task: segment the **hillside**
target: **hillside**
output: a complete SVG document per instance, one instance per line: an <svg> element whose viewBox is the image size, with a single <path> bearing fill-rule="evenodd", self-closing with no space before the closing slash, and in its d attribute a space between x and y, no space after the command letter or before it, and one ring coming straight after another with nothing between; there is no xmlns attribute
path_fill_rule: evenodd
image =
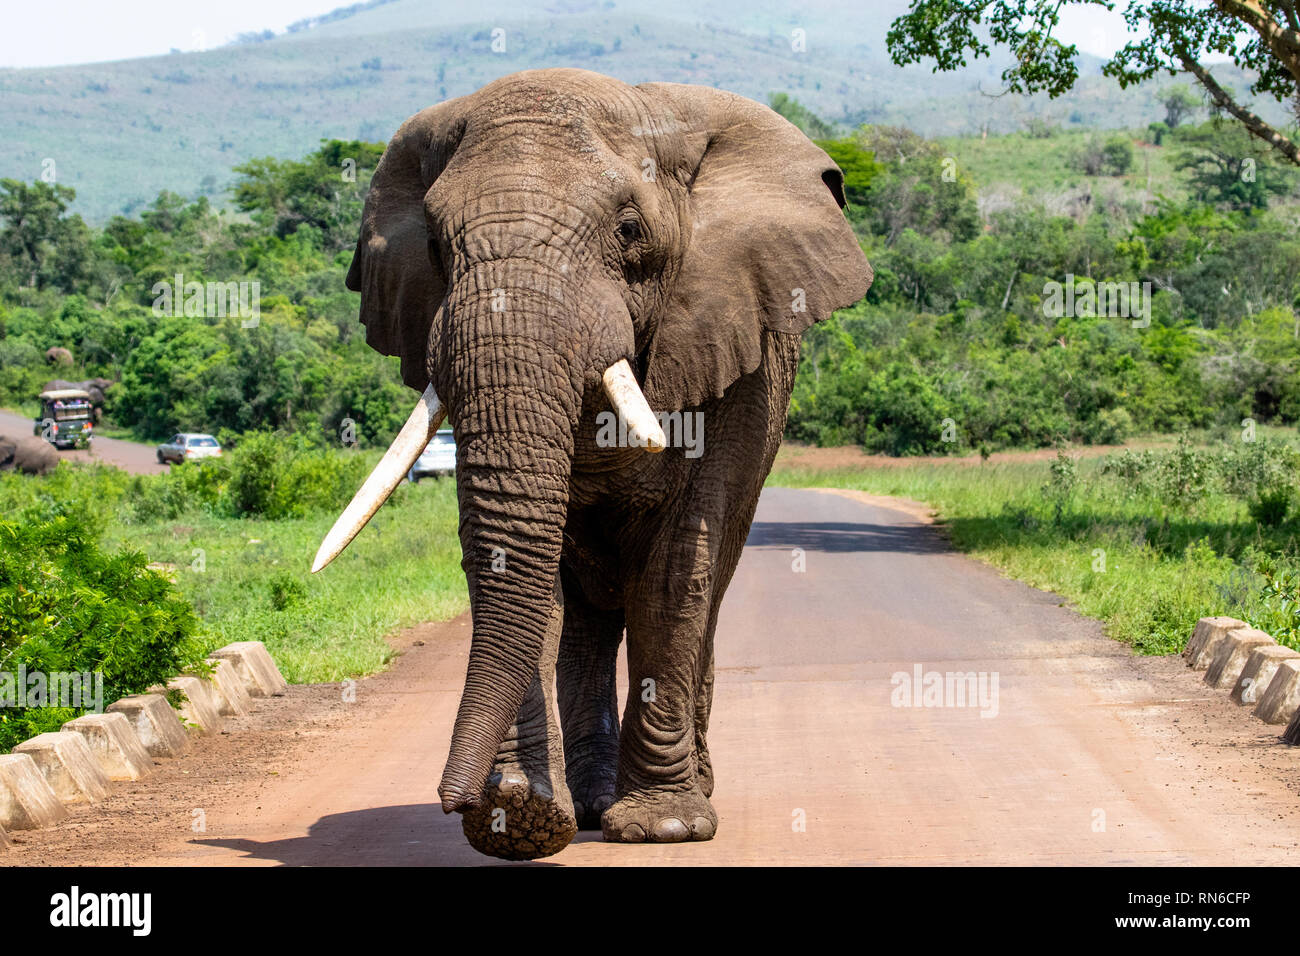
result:
<svg viewBox="0 0 1300 956"><path fill-rule="evenodd" d="M773 91L787 91L822 115L853 126L865 122L905 124L929 136L1017 130L1029 116L1044 116L1065 128L1144 126L1161 113L1154 96L1163 82L1124 92L1097 74L1099 61L1087 58L1079 90L1060 99L987 96L999 88L1000 62L985 60L958 74L933 75L925 68L898 69L889 62L883 39L890 20L908 6L904 0L862 5L828 2L808 4L796 20L783 8L729 1L707 7L684 0L657 2L650 8L604 0L560 0L544 8L518 0L500 0L486 16L477 7L425 0L393 0L282 35L207 51L72 67L0 71L0 132L9 146L0 157L0 176L31 180L41 175L43 161L53 158L59 181L78 190L75 209L93 222L137 210L165 188L190 196L224 197L232 166L253 155L300 156L328 137L382 141L411 113L441 99L464 94L501 75L528 68L563 66L591 69L632 82L663 80L709 84L763 100ZM789 36L795 28L806 31L806 52L793 53ZM495 29L505 30L505 51L492 52ZM1226 70L1223 77L1241 89L1246 81Z"/></svg>

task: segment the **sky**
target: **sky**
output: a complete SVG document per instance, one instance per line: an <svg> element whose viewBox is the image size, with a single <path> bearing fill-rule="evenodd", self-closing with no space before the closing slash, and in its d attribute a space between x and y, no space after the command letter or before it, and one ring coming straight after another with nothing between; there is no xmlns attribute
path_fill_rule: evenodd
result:
<svg viewBox="0 0 1300 956"><path fill-rule="evenodd" d="M7 28L0 35L0 67L53 66L167 54L171 49L198 50L222 45L242 32L283 31L290 23L351 4L352 0L5 0L3 17ZM1065 8L1058 36L1088 53L1107 57L1127 41L1122 14L1095 7ZM653 0L644 0L644 6L653 7Z"/></svg>
<svg viewBox="0 0 1300 956"><path fill-rule="evenodd" d="M173 48L189 51L220 46L244 32L283 31L290 23L351 4L352 0L3 0L5 29L0 32L0 67L52 66L166 54Z"/></svg>

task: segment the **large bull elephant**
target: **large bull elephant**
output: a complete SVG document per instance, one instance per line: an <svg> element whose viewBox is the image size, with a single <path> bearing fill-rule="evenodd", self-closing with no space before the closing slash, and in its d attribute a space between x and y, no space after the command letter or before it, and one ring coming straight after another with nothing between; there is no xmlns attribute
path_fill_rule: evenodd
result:
<svg viewBox="0 0 1300 956"><path fill-rule="evenodd" d="M41 439L29 436L13 438L0 435L0 470L12 469L26 474L37 475L46 475L57 467L60 457L53 447L47 442Z"/></svg>
<svg viewBox="0 0 1300 956"><path fill-rule="evenodd" d="M459 811L472 846L507 859L555 854L582 828L602 828L606 841L708 841L717 827L707 740L716 618L780 441L805 327L864 296L873 274L845 218L842 173L826 154L774 111L738 96L704 87L654 83L634 87L584 70L544 70L516 74L416 114L394 135L373 178L347 285L359 293L369 345L399 358L405 383L423 394L403 431L321 547L313 571L331 561L387 497L446 414L456 433L462 562L470 590L474 628L465 685L439 790L444 812ZM630 693L621 721L616 709L616 656L626 630Z"/></svg>

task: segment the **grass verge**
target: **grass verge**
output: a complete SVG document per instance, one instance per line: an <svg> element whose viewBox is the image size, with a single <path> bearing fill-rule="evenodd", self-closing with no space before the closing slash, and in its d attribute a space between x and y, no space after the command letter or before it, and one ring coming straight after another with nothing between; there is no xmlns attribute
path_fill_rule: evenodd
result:
<svg viewBox="0 0 1300 956"><path fill-rule="evenodd" d="M1064 453L1050 461L1014 461L964 465L920 460L885 468L839 467L830 469L778 460L768 484L792 487L836 487L915 499L932 506L955 547L1029 584L1061 594L1080 612L1103 621L1108 633L1143 653L1164 654L1180 652L1199 617L1226 613L1267 631L1284 644L1300 649L1295 600L1300 529L1295 502L1294 446L1273 440L1250 446L1180 442L1172 449L1083 458Z"/></svg>

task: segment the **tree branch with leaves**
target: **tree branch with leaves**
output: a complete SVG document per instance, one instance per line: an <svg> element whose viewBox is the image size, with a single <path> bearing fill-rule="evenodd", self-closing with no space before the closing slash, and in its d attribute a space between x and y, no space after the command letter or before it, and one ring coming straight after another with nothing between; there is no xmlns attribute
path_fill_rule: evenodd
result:
<svg viewBox="0 0 1300 956"><path fill-rule="evenodd" d="M1253 96L1270 96L1300 114L1300 15L1296 0L1172 0L1130 0L1123 14L1132 34L1147 36L1128 42L1103 66L1103 73L1116 79L1123 89L1159 74L1191 73L1217 109L1234 117L1242 126L1294 164L1300 165L1300 146L1292 135L1268 123L1214 78L1205 64L1210 56L1221 56L1256 76L1248 91ZM1079 79L1078 48L1052 35L1066 6L1115 8L1115 0L913 0L909 12L893 21L886 40L893 61L900 66L933 59L936 71L950 71L966 66L969 58L990 57L990 42L1010 49L1016 60L1001 73L1009 93L1045 93L1054 98L1070 90Z"/></svg>

